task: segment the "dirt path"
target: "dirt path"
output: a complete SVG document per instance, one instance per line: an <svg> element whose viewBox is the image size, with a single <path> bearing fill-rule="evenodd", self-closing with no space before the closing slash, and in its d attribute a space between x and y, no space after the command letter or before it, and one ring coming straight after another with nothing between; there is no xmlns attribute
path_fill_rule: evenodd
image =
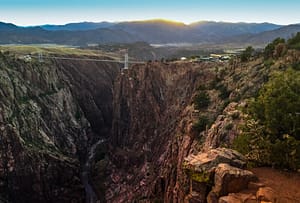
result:
<svg viewBox="0 0 300 203"><path fill-rule="evenodd" d="M251 170L258 177L260 182L262 182L265 186L270 187L275 191L278 196L289 200L292 202L296 202L300 203L300 173L292 172L287 172L274 169L270 168L255 168Z"/></svg>

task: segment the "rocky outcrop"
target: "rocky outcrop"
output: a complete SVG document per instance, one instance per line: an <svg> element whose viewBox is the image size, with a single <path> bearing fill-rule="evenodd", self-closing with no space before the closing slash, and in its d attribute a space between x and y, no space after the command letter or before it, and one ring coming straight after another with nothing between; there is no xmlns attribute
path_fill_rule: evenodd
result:
<svg viewBox="0 0 300 203"><path fill-rule="evenodd" d="M205 135L206 140L205 140L203 148L204 151L214 148L220 147L221 145L226 146L230 146L232 143L235 137L240 134L240 130L239 127L244 121L244 115L242 111L240 109L246 105L246 102L242 102L238 103L236 102L232 102L228 104L228 105L223 111L221 115L218 115L217 119L215 121Z"/></svg>
<svg viewBox="0 0 300 203"><path fill-rule="evenodd" d="M32 60L28 62L17 59L12 55L0 53L0 178L0 197L13 202L83 202L85 197L84 188L80 179L81 165L84 161L87 150L92 142L102 135L111 127L112 97L112 84L118 70L118 66L109 66L92 62L86 63L70 63L59 61L46 61L42 63ZM101 93L105 96L106 100L100 98ZM103 130L98 130L97 123L100 125ZM93 123L94 119L98 121Z"/></svg>
<svg viewBox="0 0 300 203"><path fill-rule="evenodd" d="M247 170L240 169L229 165L227 164L222 163L220 164L219 164L215 171L214 184L214 186L212 190L209 195L210 196L214 196L216 195L220 197L220 196L224 196L230 193L237 193L243 190L248 188L248 184L252 181L258 180L257 179L253 173Z"/></svg>
<svg viewBox="0 0 300 203"><path fill-rule="evenodd" d="M188 193L185 197L185 203L201 203L205 202L212 203L253 203L260 202L258 203L267 202L297 202L297 200L293 198L285 196L279 196L273 188L267 186L257 178L253 172L243 169L245 165L245 158L241 155L230 149L222 148L218 148L209 150L206 152L188 156L185 160L184 169L188 177L189 183Z"/></svg>
<svg viewBox="0 0 300 203"><path fill-rule="evenodd" d="M207 152L196 155L191 155L185 159L184 168L189 177L190 185L189 193L184 200L187 202L195 202L196 200L200 202L210 202L212 203L220 201L224 201L224 198L219 200L220 197L228 195L230 193L237 193L243 190L248 188L248 183L257 179L252 172L242 169L245 165L245 159L242 155L238 153L233 150L224 148L218 148L216 149L212 149ZM225 199L232 198L234 197L226 197Z"/></svg>
<svg viewBox="0 0 300 203"><path fill-rule="evenodd" d="M196 155L190 154L185 160L185 168L188 169L200 172L214 170L221 163L227 163L233 166L241 168L244 168L246 163L246 159L241 154L236 151L230 149L224 148L219 148L215 149L211 149L206 152L200 153Z"/></svg>

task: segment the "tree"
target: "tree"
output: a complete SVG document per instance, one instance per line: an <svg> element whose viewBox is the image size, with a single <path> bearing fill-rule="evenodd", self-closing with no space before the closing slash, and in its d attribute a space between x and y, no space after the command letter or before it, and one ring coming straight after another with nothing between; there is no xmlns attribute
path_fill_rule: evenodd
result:
<svg viewBox="0 0 300 203"><path fill-rule="evenodd" d="M282 168L287 168L295 170L300 169L300 72L292 69L287 69L286 71L275 73L271 78L268 83L266 83L260 91L258 96L254 101L250 102L249 109L249 114L243 127L241 135L234 140L233 147L243 153L253 162L260 165L271 165Z"/></svg>
<svg viewBox="0 0 300 203"><path fill-rule="evenodd" d="M273 137L278 138L282 137L283 134L288 134L300 140L300 76L300 72L292 69L289 69L284 72L279 72L273 75L270 80L260 91L259 96L256 100L252 105L252 112L255 117L260 120L267 130Z"/></svg>
<svg viewBox="0 0 300 203"><path fill-rule="evenodd" d="M241 57L241 61L244 62L249 61L252 56L254 52L254 50L252 46L249 46L242 52Z"/></svg>
<svg viewBox="0 0 300 203"><path fill-rule="evenodd" d="M291 48L300 50L300 32L298 32L295 36L289 39L287 43L290 49Z"/></svg>
<svg viewBox="0 0 300 203"><path fill-rule="evenodd" d="M200 91L195 97L194 99L195 109L199 110L200 109L204 108L208 106L210 102L210 98L207 92L205 91Z"/></svg>
<svg viewBox="0 0 300 203"><path fill-rule="evenodd" d="M272 57L273 57L274 52L277 45L282 44L283 44L285 43L285 39L281 38L277 38L275 39L265 47L264 52L264 58L266 59Z"/></svg>

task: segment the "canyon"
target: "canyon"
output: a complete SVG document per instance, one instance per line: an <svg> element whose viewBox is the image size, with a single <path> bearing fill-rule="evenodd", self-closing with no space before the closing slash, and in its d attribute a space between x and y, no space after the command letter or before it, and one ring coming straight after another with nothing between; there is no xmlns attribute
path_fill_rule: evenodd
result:
<svg viewBox="0 0 300 203"><path fill-rule="evenodd" d="M211 188L204 188L192 180L194 175L187 171L194 170L190 163L194 160L190 155L208 152L212 149L229 146L240 131L239 126L243 121L243 113L240 109L248 103L246 99L254 95L268 78L272 69L280 69L284 65L298 62L300 52L290 52L288 56L277 61L270 68L260 56L247 63L240 63L237 59L230 62L150 62L143 64L133 65L127 70L122 69L122 64L90 61L77 61L53 59L40 62L34 59L28 62L17 58L13 53L0 53L0 193L0 201L7 202L193 202L192 188L197 188L198 195L206 197ZM195 111L193 97L204 87L210 98L210 104L199 112ZM194 128L194 124L200 116L206 116L211 122L211 127L200 131Z"/></svg>

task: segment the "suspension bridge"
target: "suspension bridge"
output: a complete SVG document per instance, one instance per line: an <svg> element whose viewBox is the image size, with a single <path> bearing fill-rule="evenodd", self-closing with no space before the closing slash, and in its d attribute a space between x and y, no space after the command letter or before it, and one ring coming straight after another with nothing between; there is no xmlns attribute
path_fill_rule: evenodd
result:
<svg viewBox="0 0 300 203"><path fill-rule="evenodd" d="M122 69L127 69L129 68L129 64L143 64L147 63L143 61L138 61L130 60L127 52L124 56L124 60L103 59L101 59L86 58L72 57L68 57L50 56L46 56L39 52L37 56L33 55L30 55L31 58L36 58L40 61L38 62L44 62L44 59L54 59L65 60L82 61L89 61L102 62L117 63L124 64L124 68Z"/></svg>

